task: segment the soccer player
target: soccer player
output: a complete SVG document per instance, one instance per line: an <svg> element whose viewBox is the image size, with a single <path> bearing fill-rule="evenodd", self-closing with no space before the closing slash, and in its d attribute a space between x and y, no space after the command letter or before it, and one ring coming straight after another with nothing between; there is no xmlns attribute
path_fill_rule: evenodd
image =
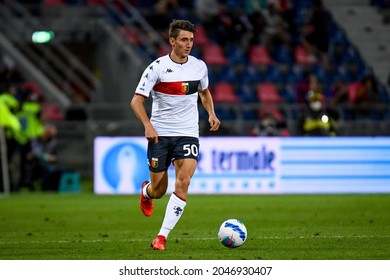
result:
<svg viewBox="0 0 390 280"><path fill-rule="evenodd" d="M190 55L194 40L195 27L191 22L184 20L173 20L169 27L169 42L172 48L170 53L157 59L148 66L143 73L131 102L131 108L144 127L145 131L145 136L148 141L147 155L150 174L150 181L143 182L140 198L140 208L145 216L151 216L153 212L153 199L159 199L166 193L168 186L168 175L167 170L171 163L174 165L176 176L174 190L167 204L165 215L158 235L152 242L151 247L155 250L164 250L169 233L175 226L183 213L186 204L189 185L197 166L199 150L199 129L198 96L208 115L208 121L210 125L210 131L217 131L221 123L215 114L213 99L208 88L209 84L207 66L203 61ZM151 95L153 99L152 109L150 119L147 114L143 102Z"/></svg>

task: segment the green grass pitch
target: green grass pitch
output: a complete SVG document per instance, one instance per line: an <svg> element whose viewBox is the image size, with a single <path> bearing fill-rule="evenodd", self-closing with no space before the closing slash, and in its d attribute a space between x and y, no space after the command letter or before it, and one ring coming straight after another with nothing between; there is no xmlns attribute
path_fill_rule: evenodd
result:
<svg viewBox="0 0 390 280"><path fill-rule="evenodd" d="M190 195L184 214L174 230L170 233L166 251L153 251L150 247L151 240L155 237L161 224L169 194L159 200L155 200L155 211L152 217L144 217L139 208L139 195L104 196L87 193L74 194L38 193L23 193L0 197L0 260L195 260L382 260L390 260L390 195L385 194L305 195ZM244 222L248 230L248 239L242 247L234 249L225 248L219 242L217 236L218 228L224 219L237 218Z"/></svg>

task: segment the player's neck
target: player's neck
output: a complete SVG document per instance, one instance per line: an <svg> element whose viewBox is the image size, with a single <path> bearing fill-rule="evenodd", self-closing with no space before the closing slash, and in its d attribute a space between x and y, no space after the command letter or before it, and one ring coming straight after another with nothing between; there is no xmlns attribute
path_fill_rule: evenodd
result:
<svg viewBox="0 0 390 280"><path fill-rule="evenodd" d="M172 60L173 61L180 64L186 63L188 60L188 56L183 57L179 57L174 51L171 51L170 56L170 57Z"/></svg>

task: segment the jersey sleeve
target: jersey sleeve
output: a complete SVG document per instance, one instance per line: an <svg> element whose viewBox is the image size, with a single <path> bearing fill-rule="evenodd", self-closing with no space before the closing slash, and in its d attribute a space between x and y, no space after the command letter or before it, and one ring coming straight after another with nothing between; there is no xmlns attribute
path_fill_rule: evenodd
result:
<svg viewBox="0 0 390 280"><path fill-rule="evenodd" d="M201 62L203 65L203 73L204 73L200 81L200 85L199 86L201 90L203 90L207 89L209 85L208 70L206 65L202 60Z"/></svg>
<svg viewBox="0 0 390 280"><path fill-rule="evenodd" d="M158 72L156 68L155 62L153 62L145 69L139 82L134 93L139 94L149 98L150 94L150 93L154 85L157 83L158 79Z"/></svg>

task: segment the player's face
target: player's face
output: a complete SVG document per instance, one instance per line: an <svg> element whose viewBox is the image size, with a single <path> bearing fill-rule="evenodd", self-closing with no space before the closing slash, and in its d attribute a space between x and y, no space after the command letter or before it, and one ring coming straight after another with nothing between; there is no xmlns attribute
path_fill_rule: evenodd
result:
<svg viewBox="0 0 390 280"><path fill-rule="evenodd" d="M185 61L190 53L191 50L193 45L194 37L193 33L188 31L181 30L178 37L176 39L172 38L170 38L170 43L171 43L174 54L180 60Z"/></svg>

